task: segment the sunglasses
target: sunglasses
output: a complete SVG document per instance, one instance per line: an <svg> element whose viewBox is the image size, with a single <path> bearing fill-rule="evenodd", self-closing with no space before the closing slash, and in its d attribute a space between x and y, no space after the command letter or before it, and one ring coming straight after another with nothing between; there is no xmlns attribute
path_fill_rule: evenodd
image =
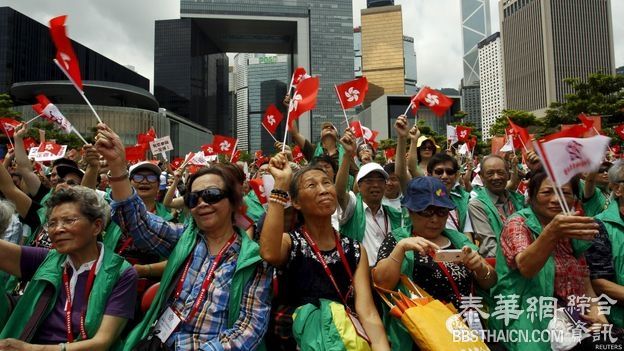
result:
<svg viewBox="0 0 624 351"><path fill-rule="evenodd" d="M437 168L433 170L433 173L438 176L442 176L445 172L448 176L454 176L457 172L458 171L452 168Z"/></svg>
<svg viewBox="0 0 624 351"><path fill-rule="evenodd" d="M449 215L450 211L448 208L438 207L434 207L432 208L428 208L422 211L416 212L414 212L420 216L427 217L432 217L435 215L439 217L445 217Z"/></svg>
<svg viewBox="0 0 624 351"><path fill-rule="evenodd" d="M421 146L421 149L426 150L434 150L436 149L434 145L430 144L425 144Z"/></svg>
<svg viewBox="0 0 624 351"><path fill-rule="evenodd" d="M219 188L214 187L210 187L199 191L193 192L188 192L186 199L186 204L189 209L191 209L197 206L200 198L207 204L213 204L217 203L222 200L228 196L227 192Z"/></svg>
<svg viewBox="0 0 624 351"><path fill-rule="evenodd" d="M154 174L145 175L143 174L134 174L131 178L133 181L139 183L143 181L143 180L147 180L147 182L152 183L159 181L159 177Z"/></svg>

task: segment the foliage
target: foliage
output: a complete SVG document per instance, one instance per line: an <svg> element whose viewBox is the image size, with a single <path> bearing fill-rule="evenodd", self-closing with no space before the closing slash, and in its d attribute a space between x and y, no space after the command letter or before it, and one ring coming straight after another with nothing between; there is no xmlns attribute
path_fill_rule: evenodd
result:
<svg viewBox="0 0 624 351"><path fill-rule="evenodd" d="M3 93L1 94L0 95L0 117L8 117L12 118L17 119L20 117L20 113L11 109L14 105L10 95L6 94L7 93Z"/></svg>
<svg viewBox="0 0 624 351"><path fill-rule="evenodd" d="M501 136L505 135L505 129L509 128L508 118L512 120L512 122L521 127L529 128L530 133L542 132L544 125L543 120L539 119L532 113L526 111L516 110L503 110L502 114L490 128L490 134L493 136Z"/></svg>
<svg viewBox="0 0 624 351"><path fill-rule="evenodd" d="M388 138L390 139L384 139L379 141L379 150L383 150L390 149L396 147L396 140L394 139Z"/></svg>
<svg viewBox="0 0 624 351"><path fill-rule="evenodd" d="M45 139L49 141L54 139L57 144L66 145L68 146L68 151L72 149L80 150L84 144L80 138L74 133L67 134L62 131L54 126L51 122L45 121L38 122L34 122L30 127L27 136L32 137L39 142L39 129L45 131ZM91 142L91 136L83 135L84 138L89 142Z"/></svg>

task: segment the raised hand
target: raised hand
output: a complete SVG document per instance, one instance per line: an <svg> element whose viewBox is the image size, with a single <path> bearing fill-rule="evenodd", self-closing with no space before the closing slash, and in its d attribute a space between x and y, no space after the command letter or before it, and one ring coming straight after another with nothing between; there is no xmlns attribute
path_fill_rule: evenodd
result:
<svg viewBox="0 0 624 351"><path fill-rule="evenodd" d="M15 128L14 138L17 139L17 138L22 139L24 138L28 131L28 127L26 124L22 123Z"/></svg>
<svg viewBox="0 0 624 351"><path fill-rule="evenodd" d="M420 131L417 126L416 124L410 129L409 133L411 141L411 142L416 143L418 143L417 142L421 135ZM415 145L417 144L413 144Z"/></svg>
<svg viewBox="0 0 624 351"><path fill-rule="evenodd" d="M352 133L351 129L347 128L344 133L344 134L341 139L340 137L340 142L342 145L345 151L349 156L353 157L355 154L357 146L356 145L356 140Z"/></svg>
<svg viewBox="0 0 624 351"><path fill-rule="evenodd" d="M82 148L83 154L84 154L83 158L87 165L91 167L98 167L99 169L100 163L100 155L97 150L95 146L90 144L85 144Z"/></svg>
<svg viewBox="0 0 624 351"><path fill-rule="evenodd" d="M592 217L579 216L577 211L574 215L557 214L553 219L544 229L544 231L548 230L560 239L567 238L583 240L593 240L598 233L599 226Z"/></svg>
<svg viewBox="0 0 624 351"><path fill-rule="evenodd" d="M406 116L404 115L400 115L397 119L395 123L395 130L397 131L397 135L404 138L408 136L409 132L409 124Z"/></svg>
<svg viewBox="0 0 624 351"><path fill-rule="evenodd" d="M119 136L105 124L101 123L97 125L97 133L95 137L96 142L95 146L100 155L107 161L108 166L112 168L113 166L126 168L125 148Z"/></svg>
<svg viewBox="0 0 624 351"><path fill-rule="evenodd" d="M270 160L269 165L269 170L271 174L275 180L275 187L284 190L288 190L292 176L292 170L290 166L289 162L285 153L278 153Z"/></svg>

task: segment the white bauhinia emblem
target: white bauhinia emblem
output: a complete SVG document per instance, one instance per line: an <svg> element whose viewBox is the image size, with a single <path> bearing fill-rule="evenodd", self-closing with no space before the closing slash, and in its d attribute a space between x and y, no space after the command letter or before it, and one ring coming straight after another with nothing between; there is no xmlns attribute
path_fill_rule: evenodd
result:
<svg viewBox="0 0 624 351"><path fill-rule="evenodd" d="M231 145L227 140L223 140L219 145L221 151L229 151Z"/></svg>
<svg viewBox="0 0 624 351"><path fill-rule="evenodd" d="M46 144L45 149L46 151L50 151L54 149L52 148L54 148L52 144Z"/></svg>
<svg viewBox="0 0 624 351"><path fill-rule="evenodd" d="M349 89L344 93L347 98L348 103L349 102L358 101L360 93L359 90L358 90L353 87L349 87Z"/></svg>
<svg viewBox="0 0 624 351"><path fill-rule="evenodd" d="M439 104L439 98L437 95L428 93L425 98L425 102L431 107Z"/></svg>
<svg viewBox="0 0 624 351"><path fill-rule="evenodd" d="M275 122L275 117L272 115L268 115L267 118L267 122L272 126L274 125L276 121Z"/></svg>
<svg viewBox="0 0 624 351"><path fill-rule="evenodd" d="M303 100L301 94L295 93L295 94L290 103L289 108L289 112L296 111L298 106L298 102Z"/></svg>
<svg viewBox="0 0 624 351"><path fill-rule="evenodd" d="M63 62L62 62L66 70L68 71L70 67L71 57L67 54L64 52L60 52L60 56Z"/></svg>
<svg viewBox="0 0 624 351"><path fill-rule="evenodd" d="M259 186L259 191L260 195L262 198L266 198L264 187L261 183Z"/></svg>
<svg viewBox="0 0 624 351"><path fill-rule="evenodd" d="M460 136L463 138L465 138L467 134L467 131L466 130L462 130L461 132L460 130Z"/></svg>

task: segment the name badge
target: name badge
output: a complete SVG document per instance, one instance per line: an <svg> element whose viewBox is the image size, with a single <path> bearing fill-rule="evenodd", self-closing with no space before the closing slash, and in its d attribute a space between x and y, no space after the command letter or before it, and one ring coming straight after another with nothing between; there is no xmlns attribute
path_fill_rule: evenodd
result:
<svg viewBox="0 0 624 351"><path fill-rule="evenodd" d="M167 308L161 316L157 323L155 327L156 335L163 343L168 339L178 326L181 321L180 317L175 313L171 307L167 307Z"/></svg>

